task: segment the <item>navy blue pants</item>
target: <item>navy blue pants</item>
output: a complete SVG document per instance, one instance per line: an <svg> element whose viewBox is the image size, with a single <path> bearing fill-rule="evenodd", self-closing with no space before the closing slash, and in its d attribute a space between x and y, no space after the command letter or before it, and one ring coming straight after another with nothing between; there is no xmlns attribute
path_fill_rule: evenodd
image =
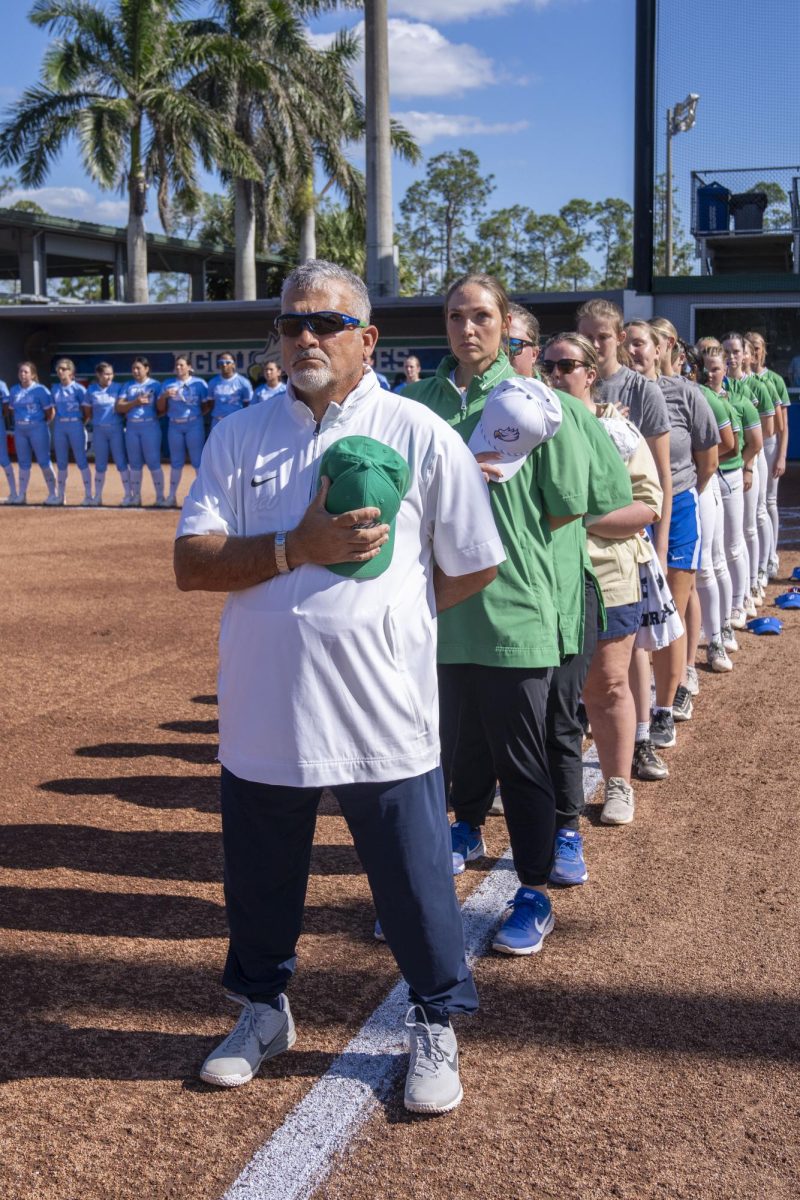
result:
<svg viewBox="0 0 800 1200"><path fill-rule="evenodd" d="M368 878L383 932L409 988L409 1001L422 1004L431 1020L445 1019L448 1014L474 1012L478 1005L474 981L465 960L463 923L453 884L451 846L440 768L414 778L382 783L337 785L334 791ZM230 940L222 983L232 991L265 1002L284 991L296 968L296 946L301 930L320 788L294 788L243 781L222 767L221 788L225 894Z"/></svg>

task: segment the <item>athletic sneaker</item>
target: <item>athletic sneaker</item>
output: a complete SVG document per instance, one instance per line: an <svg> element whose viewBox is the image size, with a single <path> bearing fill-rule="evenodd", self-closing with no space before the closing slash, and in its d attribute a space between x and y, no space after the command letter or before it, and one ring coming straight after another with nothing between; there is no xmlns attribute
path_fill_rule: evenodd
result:
<svg viewBox="0 0 800 1200"><path fill-rule="evenodd" d="M697 671L695 666L691 665L687 667L687 689L692 697L699 695L700 685Z"/></svg>
<svg viewBox="0 0 800 1200"><path fill-rule="evenodd" d="M281 1008L275 1009L269 1004L251 1002L247 997L227 992L229 998L244 1009L231 1033L206 1059L199 1074L205 1082L223 1087L240 1086L254 1077L263 1061L289 1049L296 1041L296 1033L287 997L283 993L277 998Z"/></svg>
<svg viewBox="0 0 800 1200"><path fill-rule="evenodd" d="M769 560L767 573L769 580L775 580L778 576L780 567L778 555Z"/></svg>
<svg viewBox="0 0 800 1200"><path fill-rule="evenodd" d="M733 668L733 664L727 653L724 643L721 641L710 643L707 649L707 658L708 664L712 672L722 673L731 671Z"/></svg>
<svg viewBox="0 0 800 1200"><path fill-rule="evenodd" d="M459 1074L457 1041L450 1023L444 1025L429 1021L421 1005L412 1005L407 1014L405 1024L409 1031L409 1065L405 1083L404 1105L407 1110L420 1113L441 1114L452 1110L461 1102L463 1094Z"/></svg>
<svg viewBox="0 0 800 1200"><path fill-rule="evenodd" d="M741 609L736 608L732 609L730 625L733 630L740 630L745 629L748 616L745 606Z"/></svg>
<svg viewBox="0 0 800 1200"><path fill-rule="evenodd" d="M750 594L752 602L756 609L763 606L763 599L758 585L751 586L751 592Z"/></svg>
<svg viewBox="0 0 800 1200"><path fill-rule="evenodd" d="M751 619L757 617L757 608L752 596L752 595L747 594L744 599L744 611L747 618Z"/></svg>
<svg viewBox="0 0 800 1200"><path fill-rule="evenodd" d="M492 948L503 953L515 955L530 955L540 951L545 938L554 928L554 920L551 903L544 893L523 886L519 888L514 897L506 906L512 910L501 926L492 943Z"/></svg>
<svg viewBox="0 0 800 1200"><path fill-rule="evenodd" d="M383 943L387 942L384 934L379 920L375 920L373 935L375 939Z"/></svg>
<svg viewBox="0 0 800 1200"><path fill-rule="evenodd" d="M492 815L500 816L504 815L504 807L498 786L492 804L489 810L489 814Z"/></svg>
<svg viewBox="0 0 800 1200"><path fill-rule="evenodd" d="M658 749L673 747L676 743L676 736L673 715L669 710L660 710L652 713L650 724L650 740L653 746Z"/></svg>
<svg viewBox="0 0 800 1200"><path fill-rule="evenodd" d="M588 738L592 737L591 726L585 706L583 701L579 701L576 715L582 729L584 737Z"/></svg>
<svg viewBox="0 0 800 1200"><path fill-rule="evenodd" d="M452 871L454 875L463 873L467 862L483 857L487 852L480 828L475 829L465 821L457 821L450 825L452 850Z"/></svg>
<svg viewBox="0 0 800 1200"><path fill-rule="evenodd" d="M612 825L624 825L632 822L634 815L634 793L630 784L620 777L611 777L605 783L605 800L600 816L601 823Z"/></svg>
<svg viewBox="0 0 800 1200"><path fill-rule="evenodd" d="M60 496L55 493L50 493L42 503L46 506L63 506L65 503L63 496Z"/></svg>
<svg viewBox="0 0 800 1200"><path fill-rule="evenodd" d="M727 623L722 626L722 644L725 650L729 653L738 651L739 647L731 624Z"/></svg>
<svg viewBox="0 0 800 1200"><path fill-rule="evenodd" d="M554 859L549 876L549 884L566 887L582 884L588 880L588 873L583 854L583 844L581 835L577 830L562 828L556 832Z"/></svg>
<svg viewBox="0 0 800 1200"><path fill-rule="evenodd" d="M672 707L672 713L674 720L679 722L691 720L693 709L692 698L689 689L683 685L679 685L676 691Z"/></svg>
<svg viewBox="0 0 800 1200"><path fill-rule="evenodd" d="M758 574L757 583L763 599L766 595L766 591L769 581L767 572L763 569L759 569Z"/></svg>
<svg viewBox="0 0 800 1200"><path fill-rule="evenodd" d="M655 751L651 741L647 739L635 743L632 767L632 775L640 780L647 781L657 781L669 777L669 771L665 762Z"/></svg>

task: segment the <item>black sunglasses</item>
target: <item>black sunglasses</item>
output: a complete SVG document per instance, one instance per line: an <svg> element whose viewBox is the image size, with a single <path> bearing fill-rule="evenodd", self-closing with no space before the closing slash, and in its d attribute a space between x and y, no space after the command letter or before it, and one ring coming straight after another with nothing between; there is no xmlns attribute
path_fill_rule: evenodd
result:
<svg viewBox="0 0 800 1200"><path fill-rule="evenodd" d="M557 367L563 375L571 374L578 367L588 368L588 364L580 360L569 358L562 358L557 360L551 360L543 359L539 364L543 372L547 375L552 374Z"/></svg>
<svg viewBox="0 0 800 1200"><path fill-rule="evenodd" d="M509 357L514 357L521 353L525 347L535 348L535 344L531 341L516 337L509 337Z"/></svg>
<svg viewBox="0 0 800 1200"><path fill-rule="evenodd" d="M332 311L323 311L311 313L283 313L276 317L274 327L280 336L297 337L306 329L316 336L336 333L345 330L367 327L367 322L348 314Z"/></svg>

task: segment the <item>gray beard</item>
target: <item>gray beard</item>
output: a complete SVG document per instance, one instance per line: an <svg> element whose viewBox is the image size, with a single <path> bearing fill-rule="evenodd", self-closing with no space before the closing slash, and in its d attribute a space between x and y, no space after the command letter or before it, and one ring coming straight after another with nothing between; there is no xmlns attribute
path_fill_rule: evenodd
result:
<svg viewBox="0 0 800 1200"><path fill-rule="evenodd" d="M314 394L324 391L334 382L335 377L331 367L322 364L319 360L315 360L315 365L304 367L302 363L293 368L291 375L291 380L295 388L303 392Z"/></svg>

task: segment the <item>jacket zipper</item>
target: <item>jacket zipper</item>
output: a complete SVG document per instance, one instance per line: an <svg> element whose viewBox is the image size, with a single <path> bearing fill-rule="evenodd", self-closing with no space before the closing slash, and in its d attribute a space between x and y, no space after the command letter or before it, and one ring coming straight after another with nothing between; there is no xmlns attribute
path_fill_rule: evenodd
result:
<svg viewBox="0 0 800 1200"><path fill-rule="evenodd" d="M316 461L321 422L317 422L315 426L312 441L312 457L311 462L312 468ZM312 469L311 475L309 497L309 502L313 499L315 492L315 477Z"/></svg>

